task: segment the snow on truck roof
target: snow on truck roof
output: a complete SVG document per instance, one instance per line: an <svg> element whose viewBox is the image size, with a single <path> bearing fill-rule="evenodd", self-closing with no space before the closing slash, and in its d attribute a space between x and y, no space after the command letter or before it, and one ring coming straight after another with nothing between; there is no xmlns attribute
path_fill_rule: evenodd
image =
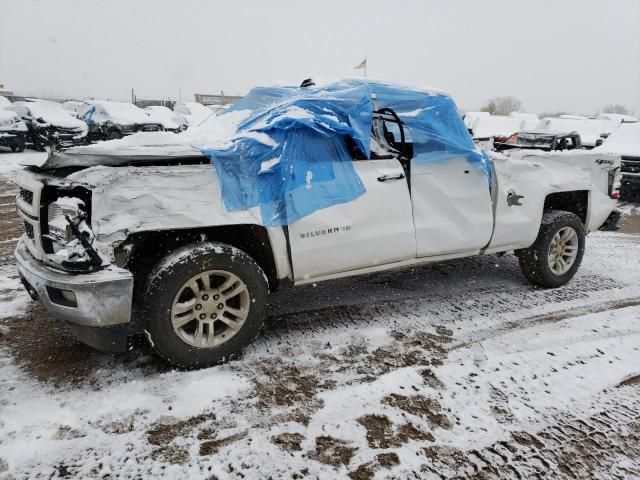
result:
<svg viewBox="0 0 640 480"><path fill-rule="evenodd" d="M621 155L640 156L640 122L623 123L606 139L601 146L597 147L593 150L603 153L611 153Z"/></svg>
<svg viewBox="0 0 640 480"><path fill-rule="evenodd" d="M187 146L197 149L211 159L220 180L224 207L230 211L246 210L258 206L261 212L263 224L267 226L287 225L317 210L353 200L365 192L365 188L354 167L351 154L345 143L346 136L366 157L370 156L373 112L383 107L391 108L398 114L413 143L413 161L419 163L441 162L463 157L490 178L490 161L487 155L475 146L452 99L442 92L424 89L415 90L387 82L358 79L305 87L256 87L220 116L212 115L203 123L169 139L158 135L133 135L125 139L101 144L97 147L101 156L111 148L115 150L130 146L137 156L144 153L141 143L143 138L157 150L164 143L164 150L175 151ZM68 150L67 154L99 154L95 147L81 147Z"/></svg>

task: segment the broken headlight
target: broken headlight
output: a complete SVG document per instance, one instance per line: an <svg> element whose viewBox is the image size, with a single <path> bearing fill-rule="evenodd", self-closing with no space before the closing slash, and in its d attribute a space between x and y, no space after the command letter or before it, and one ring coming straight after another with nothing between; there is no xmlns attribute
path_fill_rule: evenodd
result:
<svg viewBox="0 0 640 480"><path fill-rule="evenodd" d="M51 242L52 254L50 260L61 265L67 269L82 271L92 268L97 268L104 262L94 247L95 236L87 223L87 216L85 203L80 199L73 197L61 197L48 205L48 233L45 237Z"/></svg>
<svg viewBox="0 0 640 480"><path fill-rule="evenodd" d="M52 241L53 251L55 253L64 248L75 239L71 226L67 218L68 217L72 220L77 220L85 216L85 205L83 201L74 197L62 197L49 204L48 209L48 228L49 234L48 238Z"/></svg>

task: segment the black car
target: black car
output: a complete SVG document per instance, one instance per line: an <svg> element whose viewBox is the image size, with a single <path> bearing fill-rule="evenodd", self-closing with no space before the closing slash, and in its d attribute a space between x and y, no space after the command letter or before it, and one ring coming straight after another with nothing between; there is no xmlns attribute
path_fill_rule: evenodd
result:
<svg viewBox="0 0 640 480"><path fill-rule="evenodd" d="M554 131L540 130L538 131L524 131L516 133L508 137L496 137L494 141L494 147L496 151L502 151L512 149L533 149L547 151L555 151L579 149L582 148L581 138L578 132L562 132Z"/></svg>
<svg viewBox="0 0 640 480"><path fill-rule="evenodd" d="M86 143L88 129L86 124L76 118L58 103L41 100L34 100L30 101L19 101L13 103L5 109L17 113L27 126L26 141L32 145L34 149L42 151L48 146L54 146L58 148L65 148Z"/></svg>
<svg viewBox="0 0 640 480"><path fill-rule="evenodd" d="M26 137L28 130L26 125L15 112L7 110L0 109L0 147L10 148L14 152L20 152L25 149Z"/></svg>

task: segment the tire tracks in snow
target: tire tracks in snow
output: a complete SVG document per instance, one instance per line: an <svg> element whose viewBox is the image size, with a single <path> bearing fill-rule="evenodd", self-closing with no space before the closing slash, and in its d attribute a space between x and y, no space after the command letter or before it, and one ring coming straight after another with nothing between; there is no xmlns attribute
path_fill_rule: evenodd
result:
<svg viewBox="0 0 640 480"><path fill-rule="evenodd" d="M472 344L477 343L509 333L515 330L522 330L546 323L552 323L582 316L589 314L621 309L634 306L640 306L640 296L634 298L612 301L607 301L593 305L568 309L562 309L552 313L531 316L522 318L516 321L508 321L503 326L496 328L494 327L481 330L475 332L459 342L452 345L448 350L454 350L471 346Z"/></svg>

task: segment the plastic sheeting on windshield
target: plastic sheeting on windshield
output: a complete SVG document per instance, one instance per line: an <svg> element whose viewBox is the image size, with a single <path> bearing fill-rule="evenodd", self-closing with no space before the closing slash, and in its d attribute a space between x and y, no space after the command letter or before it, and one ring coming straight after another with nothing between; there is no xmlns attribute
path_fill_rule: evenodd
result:
<svg viewBox="0 0 640 480"><path fill-rule="evenodd" d="M288 225L320 209L351 201L364 193L365 189L354 167L351 155L345 144L346 136L369 158L370 152L372 114L375 109L389 107L395 110L410 131L414 152L414 162L438 162L463 157L490 177L489 158L476 148L451 98L446 95L414 90L391 85L354 80L318 87L314 86L301 88L287 87L255 88L227 112L248 111L248 117L238 125L236 134L225 148L202 147L203 153L211 158L220 178L224 205L230 211L245 210L259 205L264 226Z"/></svg>

